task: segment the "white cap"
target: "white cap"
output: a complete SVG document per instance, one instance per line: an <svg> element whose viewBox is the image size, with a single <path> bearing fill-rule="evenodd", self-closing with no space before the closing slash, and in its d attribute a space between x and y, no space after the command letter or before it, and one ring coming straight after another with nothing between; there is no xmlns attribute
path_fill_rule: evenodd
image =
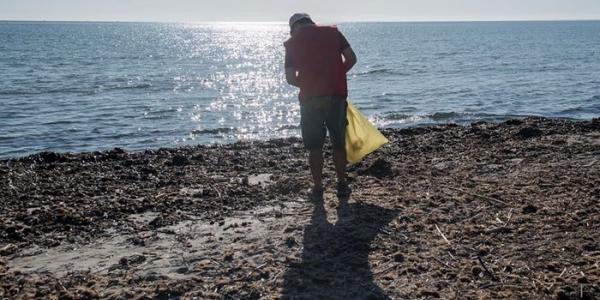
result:
<svg viewBox="0 0 600 300"><path fill-rule="evenodd" d="M296 13L290 18L289 23L290 27L291 27L297 22L303 19L311 19L310 15L309 15L306 13Z"/></svg>

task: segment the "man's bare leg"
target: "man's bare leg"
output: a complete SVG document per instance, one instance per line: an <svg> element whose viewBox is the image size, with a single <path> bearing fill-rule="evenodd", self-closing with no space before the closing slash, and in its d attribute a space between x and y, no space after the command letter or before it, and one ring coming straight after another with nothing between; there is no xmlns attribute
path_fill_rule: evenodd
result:
<svg viewBox="0 0 600 300"><path fill-rule="evenodd" d="M322 150L311 150L309 153L309 164L311 169L311 173L313 178L314 188L317 189L322 189L322 182L323 160L323 155Z"/></svg>
<svg viewBox="0 0 600 300"><path fill-rule="evenodd" d="M350 195L352 191L347 182L346 173L346 168L347 162L345 149L337 150L334 149L333 153L334 163L337 175L337 195L340 200L346 200Z"/></svg>
<svg viewBox="0 0 600 300"><path fill-rule="evenodd" d="M337 180L338 184L346 184L346 168L347 162L346 157L346 153L345 149L335 150L334 148L333 152L333 156L334 164L337 176Z"/></svg>

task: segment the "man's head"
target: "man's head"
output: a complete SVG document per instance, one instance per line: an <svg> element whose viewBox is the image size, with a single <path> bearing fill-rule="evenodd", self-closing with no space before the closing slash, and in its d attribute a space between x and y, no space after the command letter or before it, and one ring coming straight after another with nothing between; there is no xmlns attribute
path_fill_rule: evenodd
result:
<svg viewBox="0 0 600 300"><path fill-rule="evenodd" d="M309 15L305 13L296 13L290 18L289 23L292 36L297 30L297 29L306 26L312 25L316 24L314 23Z"/></svg>

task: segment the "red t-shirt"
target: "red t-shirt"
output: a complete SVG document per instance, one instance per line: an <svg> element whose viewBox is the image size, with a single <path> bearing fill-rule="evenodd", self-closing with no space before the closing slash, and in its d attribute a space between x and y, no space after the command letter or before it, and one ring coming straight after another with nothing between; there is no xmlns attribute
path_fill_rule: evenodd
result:
<svg viewBox="0 0 600 300"><path fill-rule="evenodd" d="M286 56L285 67L288 68L292 67L299 71L298 80L300 88L299 99L303 101L312 97L321 96L347 96L347 85L346 70L341 56L342 52L350 46L346 39L335 26L309 26L302 28L292 37L284 43L286 51Z"/></svg>

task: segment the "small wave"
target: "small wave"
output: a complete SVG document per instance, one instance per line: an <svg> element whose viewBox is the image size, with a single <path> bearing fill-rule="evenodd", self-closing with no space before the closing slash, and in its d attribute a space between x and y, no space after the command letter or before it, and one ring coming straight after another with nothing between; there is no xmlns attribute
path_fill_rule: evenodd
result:
<svg viewBox="0 0 600 300"><path fill-rule="evenodd" d="M80 123L79 121L67 120L51 120L53 121L48 121L41 124L44 125L68 125L73 124Z"/></svg>
<svg viewBox="0 0 600 300"><path fill-rule="evenodd" d="M382 68L380 69L374 69L361 72L355 74L353 75L359 76L380 75L392 75L407 76L411 74L388 68Z"/></svg>
<svg viewBox="0 0 600 300"><path fill-rule="evenodd" d="M597 106L581 106L570 108L560 111L559 115L560 114L565 114L569 115L578 114L599 114L600 112L600 105L595 105Z"/></svg>
<svg viewBox="0 0 600 300"><path fill-rule="evenodd" d="M219 134L223 134L230 133L236 131L236 129L231 127L226 127L222 128L206 129L198 130L194 130L190 133L195 134L212 134L214 135Z"/></svg>
<svg viewBox="0 0 600 300"><path fill-rule="evenodd" d="M137 83L139 84L121 85L102 85L96 86L94 90L93 89L93 93L99 93L111 91L128 90L143 89L147 89L152 87L153 85L150 83Z"/></svg>
<svg viewBox="0 0 600 300"><path fill-rule="evenodd" d="M152 84L148 83L141 83L139 84L124 86L116 88L114 89L144 89L152 87Z"/></svg>
<svg viewBox="0 0 600 300"><path fill-rule="evenodd" d="M387 68L383 68L381 69L375 69L362 72L355 74L358 75L369 75L373 74L388 73L392 71L392 70Z"/></svg>
<svg viewBox="0 0 600 300"><path fill-rule="evenodd" d="M451 52L443 52L435 53L435 56L442 57L449 57L456 56L462 53L458 51L453 51Z"/></svg>
<svg viewBox="0 0 600 300"><path fill-rule="evenodd" d="M401 94L395 93L384 93L382 94L381 94L374 96L374 98L381 102L392 102L398 99L398 97L402 96Z"/></svg>
<svg viewBox="0 0 600 300"><path fill-rule="evenodd" d="M161 116L164 114L170 113L177 112L177 108L167 108L165 109L161 109L149 111L148 111L143 115L147 118L152 118L152 116Z"/></svg>
<svg viewBox="0 0 600 300"><path fill-rule="evenodd" d="M470 115L469 113L449 112L436 112L436 113L426 116L435 121L441 121L451 119L459 118Z"/></svg>
<svg viewBox="0 0 600 300"><path fill-rule="evenodd" d="M411 115L399 113L389 113L385 115L384 118L390 120L406 120L414 117L414 115Z"/></svg>
<svg viewBox="0 0 600 300"><path fill-rule="evenodd" d="M276 129L277 131L290 130L295 130L300 128L300 126L298 125L284 125Z"/></svg>
<svg viewBox="0 0 600 300"><path fill-rule="evenodd" d="M38 90L8 90L0 91L0 95L11 96L29 96L33 95L56 94L77 94L89 92L89 91L81 89L65 88L63 89Z"/></svg>
<svg viewBox="0 0 600 300"><path fill-rule="evenodd" d="M600 104L600 95L596 95L592 97L584 101L584 102L589 103Z"/></svg>

